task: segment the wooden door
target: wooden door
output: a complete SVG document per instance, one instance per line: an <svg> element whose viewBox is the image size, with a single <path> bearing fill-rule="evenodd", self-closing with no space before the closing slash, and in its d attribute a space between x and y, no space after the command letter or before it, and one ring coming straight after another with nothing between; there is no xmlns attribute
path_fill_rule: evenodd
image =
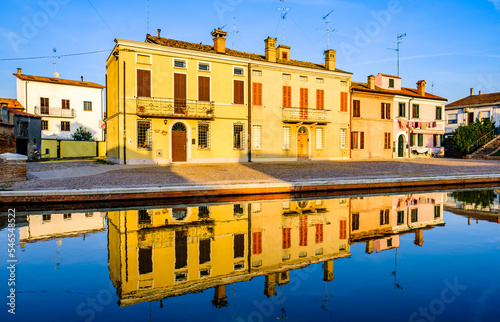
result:
<svg viewBox="0 0 500 322"><path fill-rule="evenodd" d="M468 120L467 124L475 123L474 122L474 114L475 113L472 112L468 113Z"/></svg>
<svg viewBox="0 0 500 322"><path fill-rule="evenodd" d="M400 135L398 141L398 157L403 157L404 155L403 156L404 150L404 140L403 135Z"/></svg>
<svg viewBox="0 0 500 322"><path fill-rule="evenodd" d="M184 74L179 74L175 73L174 76L174 113L179 114L185 114L186 110L186 104L187 92L186 85L187 87L186 79L186 75Z"/></svg>
<svg viewBox="0 0 500 322"><path fill-rule="evenodd" d="M298 148L297 157L300 159L308 159L308 152L309 148L308 145L308 135L307 130L303 129L305 128L300 128L302 129L299 129L298 138L298 142L297 146Z"/></svg>
<svg viewBox="0 0 500 322"><path fill-rule="evenodd" d="M172 131L172 162L187 162L187 142L186 129L183 123L178 123L173 126Z"/></svg>

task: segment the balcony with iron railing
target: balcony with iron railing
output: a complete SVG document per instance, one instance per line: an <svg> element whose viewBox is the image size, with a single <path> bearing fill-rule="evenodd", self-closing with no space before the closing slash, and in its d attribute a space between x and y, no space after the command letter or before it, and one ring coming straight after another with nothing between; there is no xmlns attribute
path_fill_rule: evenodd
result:
<svg viewBox="0 0 500 322"><path fill-rule="evenodd" d="M331 123L331 110L324 110L304 108L290 107L288 108L282 108L282 121L288 123Z"/></svg>
<svg viewBox="0 0 500 322"><path fill-rule="evenodd" d="M215 106L214 102L182 99L164 98L140 97L136 98L137 115L149 117L169 117L182 118L205 119L211 119L215 118Z"/></svg>
<svg viewBox="0 0 500 322"><path fill-rule="evenodd" d="M35 109L35 114L40 116L59 117L69 118L73 118L75 117L75 113L74 109L69 109L54 107L36 106Z"/></svg>

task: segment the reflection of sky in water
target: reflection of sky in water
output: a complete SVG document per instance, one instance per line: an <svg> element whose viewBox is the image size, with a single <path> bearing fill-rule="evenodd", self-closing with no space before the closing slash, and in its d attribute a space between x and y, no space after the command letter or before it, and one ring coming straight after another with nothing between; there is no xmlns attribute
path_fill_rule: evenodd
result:
<svg viewBox="0 0 500 322"><path fill-rule="evenodd" d="M323 282L323 263L312 264L304 268L289 271L289 284L276 287L277 296L268 298L264 293L266 276L258 276L249 281L226 285L227 307L219 309L213 308L214 287L199 293L167 298L161 301L144 302L119 308L119 299L110 278L108 263L108 229L80 236L55 238L24 244L24 249L18 248L16 320L60 321L143 320L191 320L195 319L251 321L287 319L293 321L314 319L398 321L407 321L414 312L414 321L426 321L435 316L440 320L464 320L485 321L500 320L500 309L497 302L500 297L500 275L497 270L500 263L500 224L484 221L467 223L467 218L444 211L446 225L423 231L424 242L422 248L414 244L415 233L411 232L392 239L395 244L399 238L399 247L367 254L364 241L350 245L350 257L335 259L334 264L334 281ZM171 214L178 221L188 216L185 209L179 208ZM7 232L5 228L0 235L0 243L7 245ZM5 269L0 274L4 289L8 277ZM231 208L237 218L241 219L240 206ZM282 246L280 237L276 246L278 257ZM203 208L199 218L207 218L207 209ZM3 319L8 318L5 306L0 315ZM142 214L142 220L147 220L146 214Z"/></svg>

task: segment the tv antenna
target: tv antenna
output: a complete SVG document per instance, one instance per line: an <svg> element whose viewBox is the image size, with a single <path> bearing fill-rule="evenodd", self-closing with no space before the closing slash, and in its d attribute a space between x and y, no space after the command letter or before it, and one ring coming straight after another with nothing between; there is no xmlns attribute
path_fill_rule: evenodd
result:
<svg viewBox="0 0 500 322"><path fill-rule="evenodd" d="M399 78L400 74L400 44L403 43L401 39L404 37L406 37L406 33L402 34L398 34L396 43L397 45L397 49L389 48L387 49L392 50L393 50L397 52L397 75Z"/></svg>
<svg viewBox="0 0 500 322"><path fill-rule="evenodd" d="M329 18L330 14L335 10L331 10L331 11L321 19L326 20L327 28L327 50L329 50L330 44L330 22Z"/></svg>
<svg viewBox="0 0 500 322"><path fill-rule="evenodd" d="M147 34L149 34L149 0L147 0Z"/></svg>
<svg viewBox="0 0 500 322"><path fill-rule="evenodd" d="M233 24L232 41L232 48L234 51L235 38L235 34L239 33L239 31L236 31L236 28L235 17L233 17Z"/></svg>
<svg viewBox="0 0 500 322"><path fill-rule="evenodd" d="M285 7L285 0L279 0L283 3L282 8L277 8L278 11L281 11L281 17L283 25L283 44L285 44L285 22L286 16L290 10L290 8Z"/></svg>
<svg viewBox="0 0 500 322"><path fill-rule="evenodd" d="M53 48L54 57L54 61L55 69L54 76L57 78L59 78L60 75L59 74L57 71L57 58L58 58L56 54L57 50L56 48Z"/></svg>

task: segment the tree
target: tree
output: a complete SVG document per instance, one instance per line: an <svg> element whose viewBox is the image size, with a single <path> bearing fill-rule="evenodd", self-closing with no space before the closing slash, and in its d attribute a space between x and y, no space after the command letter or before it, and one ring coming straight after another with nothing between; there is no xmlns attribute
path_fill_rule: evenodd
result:
<svg viewBox="0 0 500 322"><path fill-rule="evenodd" d="M82 126L80 126L80 127L76 129L74 133L72 134L72 138L76 141L95 141L94 137L93 139L93 134L88 130Z"/></svg>
<svg viewBox="0 0 500 322"><path fill-rule="evenodd" d="M495 129L495 123L488 119L481 119L483 120L476 119L476 121L467 125L460 125L457 129L452 132L452 136L450 141L451 145L451 148L463 156L469 153L468 148L478 140Z"/></svg>

